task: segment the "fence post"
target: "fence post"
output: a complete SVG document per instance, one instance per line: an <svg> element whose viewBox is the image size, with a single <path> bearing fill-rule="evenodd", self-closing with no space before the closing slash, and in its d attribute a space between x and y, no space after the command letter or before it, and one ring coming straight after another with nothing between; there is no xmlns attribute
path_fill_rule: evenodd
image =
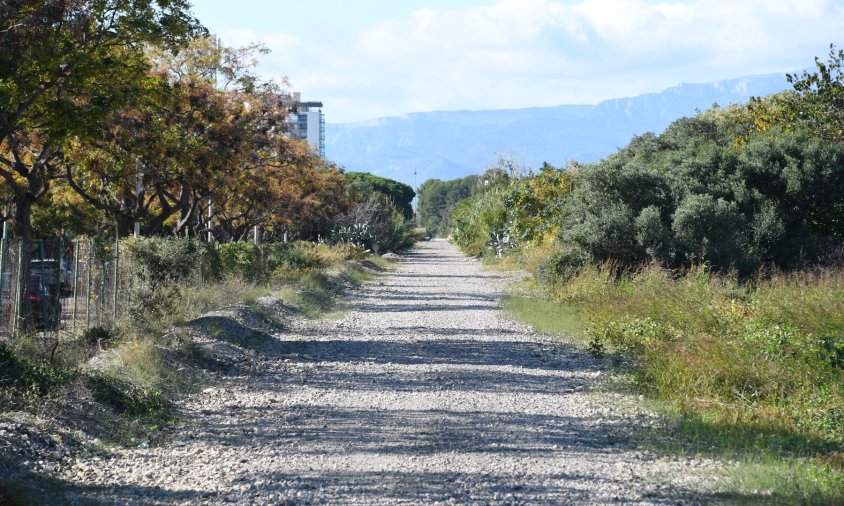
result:
<svg viewBox="0 0 844 506"><path fill-rule="evenodd" d="M113 321L117 319L118 301L119 277L119 238L116 233L114 249L114 270L113 291L114 289L113 298Z"/></svg>
<svg viewBox="0 0 844 506"><path fill-rule="evenodd" d="M86 301L86 328L90 327L90 307L91 299L92 277L91 263L92 257L92 244L89 236L88 240L87 257L86 270L87 268L87 278Z"/></svg>
<svg viewBox="0 0 844 506"><path fill-rule="evenodd" d="M29 287L22 287L21 279L25 274L25 267L22 261L24 245L22 240L19 240L18 245L18 255L17 259L18 265L18 271L16 279L14 317L14 329L16 333L22 330L22 324L20 310L23 296L22 291Z"/></svg>
<svg viewBox="0 0 844 506"><path fill-rule="evenodd" d="M7 252L6 253L7 245L7 239L4 233L3 238L0 238L0 308L3 307L2 303L4 284L4 277L3 275L5 272ZM10 280L11 282L11 275Z"/></svg>
<svg viewBox="0 0 844 506"><path fill-rule="evenodd" d="M54 298L54 304L52 307L52 315L55 326L57 342L58 340L61 328L62 311L61 304L63 283L61 270L65 238L63 236L59 238L58 244L57 273L57 281L56 290Z"/></svg>
<svg viewBox="0 0 844 506"><path fill-rule="evenodd" d="M78 237L75 241L74 268L73 295L72 325L72 330L75 334L76 326L77 312L78 292L79 270L80 239L79 241Z"/></svg>
<svg viewBox="0 0 844 506"><path fill-rule="evenodd" d="M48 330L48 302L45 296L45 284L44 279L45 270L44 265L45 249L43 240L39 240L39 254L41 262L41 273L39 279L39 292L41 299L42 321L45 331Z"/></svg>
<svg viewBox="0 0 844 506"><path fill-rule="evenodd" d="M105 309L105 289L106 283L107 263L104 254L101 265L101 274L99 286L99 292L97 314L97 323L102 325L102 320Z"/></svg>

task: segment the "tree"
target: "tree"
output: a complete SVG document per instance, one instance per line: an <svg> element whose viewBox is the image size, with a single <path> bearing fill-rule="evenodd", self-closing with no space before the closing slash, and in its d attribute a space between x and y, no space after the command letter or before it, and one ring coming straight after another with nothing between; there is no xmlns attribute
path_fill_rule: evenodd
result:
<svg viewBox="0 0 844 506"><path fill-rule="evenodd" d="M10 0L0 5L0 174L12 193L15 206L14 228L18 237L24 244L23 262L28 264L31 239L31 216L33 205L48 194L51 182L62 173L63 152L71 138L96 136L108 115L138 91L137 81L148 69L141 52L146 43L175 49L202 29L192 16L185 0ZM18 290L25 291L28 280L23 276Z"/></svg>
<svg viewBox="0 0 844 506"><path fill-rule="evenodd" d="M452 209L462 200L477 192L479 188L479 176L471 175L464 178L447 181L432 179L426 181L419 187L417 211L420 217L421 225L426 228L431 235L446 236L449 231L449 219Z"/></svg>
<svg viewBox="0 0 844 506"><path fill-rule="evenodd" d="M140 222L142 233L160 233L168 229L178 235L191 230L196 236L204 231L208 220L223 207L214 199L226 198L221 189L234 188L250 179L274 158L286 158L288 149L282 135L285 130L287 111L274 84L257 84L248 73L249 66L237 58L247 58L246 50L231 50L210 44L208 39L198 39L189 45L184 55L167 58L158 51L150 51L151 57L158 67L146 77L143 91L129 104L115 112L105 136L79 143L73 155L75 166L67 169L68 182L91 204L107 213L116 223L121 234L129 234L132 222ZM226 76L227 90L216 89L211 67ZM241 84L230 87L229 78Z"/></svg>
<svg viewBox="0 0 844 506"><path fill-rule="evenodd" d="M347 172L346 174L358 195L361 200L366 200L371 193L376 192L388 197L403 214L406 219L413 219L413 210L411 204L416 194L411 186L393 180L368 173L356 172Z"/></svg>
<svg viewBox="0 0 844 506"><path fill-rule="evenodd" d="M802 126L826 139L840 143L844 142L844 73L841 66L844 61L844 50L840 49L836 50L834 45L830 44L827 63L822 63L819 58L815 58L816 72L803 71L801 75L787 74L787 81L793 85L797 98L789 104L795 120Z"/></svg>
<svg viewBox="0 0 844 506"><path fill-rule="evenodd" d="M844 50L835 48L831 43L826 63L815 57L815 72L804 71L800 74L786 74L787 81L792 84L793 89L766 97L752 97L743 114L734 115L735 123L740 133L736 136L741 145L756 133L762 133L775 128L786 132L801 129L832 142L844 143L844 70L841 65L844 61Z"/></svg>

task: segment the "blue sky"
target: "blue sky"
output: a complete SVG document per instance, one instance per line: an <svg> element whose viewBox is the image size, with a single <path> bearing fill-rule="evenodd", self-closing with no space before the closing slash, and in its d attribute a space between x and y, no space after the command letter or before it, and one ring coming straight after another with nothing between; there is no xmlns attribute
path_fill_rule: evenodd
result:
<svg viewBox="0 0 844 506"><path fill-rule="evenodd" d="M194 14L227 45L236 46L262 41L273 53L262 57L257 71L267 79L288 78L291 90L301 91L303 100L322 100L328 122L350 122L420 111L464 109L492 109L586 103L656 91L684 82L706 82L763 73L782 73L811 65L814 57L825 55L829 44L844 45L844 0L428 0L314 0L291 2L264 0L195 0Z"/></svg>

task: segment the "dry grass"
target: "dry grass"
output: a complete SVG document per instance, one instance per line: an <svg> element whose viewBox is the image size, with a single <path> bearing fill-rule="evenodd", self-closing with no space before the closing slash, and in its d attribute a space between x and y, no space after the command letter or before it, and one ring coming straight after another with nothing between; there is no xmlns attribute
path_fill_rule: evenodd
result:
<svg viewBox="0 0 844 506"><path fill-rule="evenodd" d="M681 277L654 267L620 276L612 266L590 267L563 285L545 289L546 301L539 303L530 299L505 301L505 307L542 330L583 337L594 349L627 359L634 382L671 415L681 420L675 433L653 435L661 451L711 454L744 462L728 479L732 491L721 499L740 502L753 498L752 490L763 490L772 503L828 504L844 495L844 392L844 268L789 274L772 274L744 283L729 275L716 275L697 267Z"/></svg>

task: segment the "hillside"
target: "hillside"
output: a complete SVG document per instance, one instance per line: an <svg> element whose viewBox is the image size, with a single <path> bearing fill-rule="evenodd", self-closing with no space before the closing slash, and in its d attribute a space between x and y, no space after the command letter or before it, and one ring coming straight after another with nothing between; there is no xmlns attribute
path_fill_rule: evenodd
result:
<svg viewBox="0 0 844 506"><path fill-rule="evenodd" d="M464 111L444 111L410 114L355 123L327 125L326 150L329 158L349 170L370 172L413 185L415 170L417 185L430 178L447 180L479 172L502 154L536 169L544 161L563 166L569 159L584 162L596 161L626 144L633 135L651 131L660 132L673 120L710 107L715 103L722 105L744 102L751 96L763 96L789 87L782 74L769 74L703 84L682 84L660 92L604 101L596 105L567 105L508 110Z"/></svg>

